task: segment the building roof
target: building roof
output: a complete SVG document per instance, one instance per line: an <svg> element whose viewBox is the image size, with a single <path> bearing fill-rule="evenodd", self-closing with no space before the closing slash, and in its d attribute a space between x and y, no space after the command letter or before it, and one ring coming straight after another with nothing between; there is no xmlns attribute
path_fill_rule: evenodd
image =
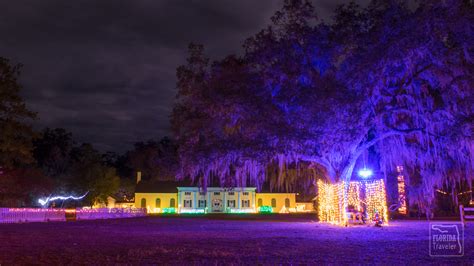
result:
<svg viewBox="0 0 474 266"><path fill-rule="evenodd" d="M259 191L257 188L257 193L291 193L295 194L298 193L287 189L283 187L279 187L277 186L273 187L267 182L265 182L261 187L261 188Z"/></svg>
<svg viewBox="0 0 474 266"><path fill-rule="evenodd" d="M176 193L178 192L177 187L183 187L192 186L190 181L189 180L177 181L144 181L142 180L137 184L135 189L135 193Z"/></svg>
<svg viewBox="0 0 474 266"><path fill-rule="evenodd" d="M132 199L129 199L125 197L126 196L121 197L117 195L112 194L112 195L107 196L110 197L115 200L115 203L133 203L134 201L133 197Z"/></svg>
<svg viewBox="0 0 474 266"><path fill-rule="evenodd" d="M179 186L184 192L185 188L198 188L198 185L193 185L190 180L176 181L149 181L141 180L136 186L135 193L178 193L178 188ZM288 191L284 188L273 188L266 182L262 187L260 191L255 187L251 186L246 188L250 190L256 190L257 193L297 193L293 191ZM206 190L208 189L212 191L225 188L218 186L208 186Z"/></svg>

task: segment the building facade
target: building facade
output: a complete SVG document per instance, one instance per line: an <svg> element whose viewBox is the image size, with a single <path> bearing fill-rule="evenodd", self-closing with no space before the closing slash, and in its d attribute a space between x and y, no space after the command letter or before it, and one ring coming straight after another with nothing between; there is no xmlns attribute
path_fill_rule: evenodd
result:
<svg viewBox="0 0 474 266"><path fill-rule="evenodd" d="M252 213L256 212L255 199L256 195L255 188L250 187L246 188L240 188L226 189L218 187L208 187L205 192L201 189L197 187L178 187L178 212L181 213Z"/></svg>
<svg viewBox="0 0 474 266"><path fill-rule="evenodd" d="M160 193L152 193L148 192L146 193L135 193L135 207L140 208L147 208L147 212L150 213L175 212L172 209L177 207L177 193L168 193L164 192Z"/></svg>
<svg viewBox="0 0 474 266"><path fill-rule="evenodd" d="M272 212L281 213L296 212L296 193L257 193L257 199L256 203L258 208L264 206L269 206L272 208Z"/></svg>
<svg viewBox="0 0 474 266"><path fill-rule="evenodd" d="M199 187L183 186L177 186L171 189L168 185L157 186L151 185L145 186L138 184L135 196L135 207L140 208L147 208L149 213L252 213L264 212L283 213L296 212L296 193L257 193L255 187L241 187L231 188L209 187L205 190Z"/></svg>

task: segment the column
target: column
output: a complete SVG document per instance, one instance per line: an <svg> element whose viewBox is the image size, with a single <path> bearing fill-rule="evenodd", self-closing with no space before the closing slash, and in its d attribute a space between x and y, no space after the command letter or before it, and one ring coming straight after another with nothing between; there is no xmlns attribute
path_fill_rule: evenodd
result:
<svg viewBox="0 0 474 266"><path fill-rule="evenodd" d="M237 192L238 194L238 201L237 199L238 203L237 207L240 211L241 207L241 201L240 194L242 193L242 190Z"/></svg>
<svg viewBox="0 0 474 266"><path fill-rule="evenodd" d="M252 200L251 198L250 204L251 208L255 209L253 210L255 211L257 210L257 206L256 203L257 205L256 198L256 193L254 190L251 194L252 196Z"/></svg>
<svg viewBox="0 0 474 266"><path fill-rule="evenodd" d="M208 190L207 189L206 194L208 199L206 203L206 205L208 208L208 212L212 212L211 196Z"/></svg>
<svg viewBox="0 0 474 266"><path fill-rule="evenodd" d="M223 208L224 210L222 211L226 212L226 206L227 208L226 203L226 192L227 191L223 190L224 195L223 198Z"/></svg>
<svg viewBox="0 0 474 266"><path fill-rule="evenodd" d="M176 204L178 205L176 206L171 206L169 207L173 207L177 208L177 213L180 213L180 209L182 209L180 207L182 203L181 202L181 191L178 190L177 200Z"/></svg>

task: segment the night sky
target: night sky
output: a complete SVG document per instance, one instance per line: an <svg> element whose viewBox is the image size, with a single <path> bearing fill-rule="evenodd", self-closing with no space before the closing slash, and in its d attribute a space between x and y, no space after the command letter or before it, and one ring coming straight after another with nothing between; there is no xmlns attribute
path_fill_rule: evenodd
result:
<svg viewBox="0 0 474 266"><path fill-rule="evenodd" d="M208 55L215 60L229 53L240 53L243 41L264 27L273 13L281 6L282 0L209 1L175 0L135 0L131 1L113 0L102 1L92 0L71 1L57 0L20 0L3 2L0 8L0 56L8 58L14 62L24 64L21 81L24 87L22 94L29 108L38 113L39 119L34 123L37 129L48 127L62 127L72 132L76 141L93 143L99 150L120 152L132 147L133 142L171 135L169 119L175 94L176 67L185 62L187 45L191 42L204 44ZM321 18L328 19L337 2L333 0L320 0L313 2Z"/></svg>

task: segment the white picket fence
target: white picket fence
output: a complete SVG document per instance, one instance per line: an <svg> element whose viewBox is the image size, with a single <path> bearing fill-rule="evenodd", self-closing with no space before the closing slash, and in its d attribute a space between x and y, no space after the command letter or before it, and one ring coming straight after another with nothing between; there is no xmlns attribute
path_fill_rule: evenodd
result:
<svg viewBox="0 0 474 266"><path fill-rule="evenodd" d="M147 213L146 208L96 208L92 209L76 209L76 220L84 220L105 219L124 218L139 217L146 216Z"/></svg>
<svg viewBox="0 0 474 266"><path fill-rule="evenodd" d="M29 208L0 208L0 223L11 223L34 222L62 221L66 221L65 213L65 209L51 209Z"/></svg>
<svg viewBox="0 0 474 266"><path fill-rule="evenodd" d="M104 219L125 218L146 216L147 212L146 208L111 208L89 209L57 209L26 208L25 208L0 208L0 224L5 223L15 223L38 222L61 221L66 221L66 213L70 220L85 220Z"/></svg>

